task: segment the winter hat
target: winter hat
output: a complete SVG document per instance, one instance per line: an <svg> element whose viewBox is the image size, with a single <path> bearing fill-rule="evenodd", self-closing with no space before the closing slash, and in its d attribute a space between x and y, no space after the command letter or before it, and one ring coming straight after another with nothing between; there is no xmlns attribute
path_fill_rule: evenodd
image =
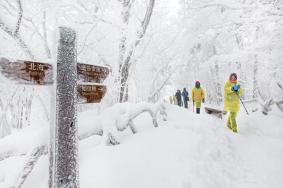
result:
<svg viewBox="0 0 283 188"><path fill-rule="evenodd" d="M199 88L200 86L200 82L198 81L195 82L195 87Z"/></svg>
<svg viewBox="0 0 283 188"><path fill-rule="evenodd" d="M231 73L229 79L232 83L236 83L237 81L237 74L235 73ZM233 76L235 79L232 79Z"/></svg>

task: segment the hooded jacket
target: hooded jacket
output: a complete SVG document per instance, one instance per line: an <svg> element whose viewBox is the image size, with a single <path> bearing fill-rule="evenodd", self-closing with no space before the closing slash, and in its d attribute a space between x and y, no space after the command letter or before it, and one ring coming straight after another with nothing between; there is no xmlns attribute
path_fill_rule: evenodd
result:
<svg viewBox="0 0 283 188"><path fill-rule="evenodd" d="M224 109L227 111L234 112L238 112L240 109L240 104L239 97L238 97L236 92L232 91L232 87L238 83L233 83L229 80L225 83L224 88ZM238 92L238 95L241 96L243 94L244 90L241 86Z"/></svg>

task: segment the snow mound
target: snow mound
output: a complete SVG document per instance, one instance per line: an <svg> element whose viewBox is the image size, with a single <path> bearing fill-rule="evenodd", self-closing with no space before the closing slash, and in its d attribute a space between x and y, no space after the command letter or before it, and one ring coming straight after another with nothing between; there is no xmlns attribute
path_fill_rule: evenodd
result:
<svg viewBox="0 0 283 188"><path fill-rule="evenodd" d="M281 136L283 132L283 128L280 123L283 119L281 114L274 112L268 116L264 116L259 112L246 116L243 111L238 114L239 133L235 134L225 127L226 120L202 113L200 115L194 114L189 110L171 105L166 105L167 115L167 121L160 121L158 127L153 129L151 115L145 114L138 117L132 122L140 129L138 133L134 135L129 131L123 132L123 139L120 145L112 146L101 145L101 136L91 136L79 142L80 175L80 187L85 188L97 187L102 188L154 188L158 187L167 188L229 188L264 188L268 187L277 188L283 187L283 140ZM48 188L48 156L43 156L37 163L34 169L23 186L25 188ZM0 187L7 187L8 183L13 181L13 173L7 173L6 168L22 165L23 161L21 157L13 159L0 161ZM115 113L108 109L108 119ZM96 124L85 120L85 123ZM92 122L96 117L90 117ZM87 114L92 112L84 112Z"/></svg>

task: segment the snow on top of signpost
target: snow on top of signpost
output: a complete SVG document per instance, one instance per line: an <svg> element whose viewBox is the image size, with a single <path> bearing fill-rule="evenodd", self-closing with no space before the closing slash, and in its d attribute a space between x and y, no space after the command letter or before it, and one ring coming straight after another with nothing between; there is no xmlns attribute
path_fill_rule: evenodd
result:
<svg viewBox="0 0 283 188"><path fill-rule="evenodd" d="M54 59L41 58L33 59L26 58L16 57L2 56L1 58L0 56L0 61L7 60L10 62L24 61L33 62L38 62L40 63L53 64L51 65L55 64L56 60Z"/></svg>

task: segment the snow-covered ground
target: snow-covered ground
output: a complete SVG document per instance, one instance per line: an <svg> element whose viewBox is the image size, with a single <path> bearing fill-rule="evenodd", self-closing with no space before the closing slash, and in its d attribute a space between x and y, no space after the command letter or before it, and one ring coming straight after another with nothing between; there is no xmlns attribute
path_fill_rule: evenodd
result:
<svg viewBox="0 0 283 188"><path fill-rule="evenodd" d="M139 116L135 121L138 133L133 135L129 129L121 133L121 145L107 146L101 145L101 136L92 136L81 141L79 145L80 175L80 188L208 188L283 188L283 128L282 124L283 116L274 109L267 117L258 112L252 113L248 116L242 111L238 117L238 127L239 133L235 134L225 127L225 120L204 113L197 115L192 113L192 109L186 109L171 105L167 105L168 120L159 122L160 127L154 128L150 116L146 114ZM22 156L17 156L0 161L0 188L10 188L15 182L18 175L21 171L26 158ZM28 188L48 188L48 156L44 155L39 160L23 187ZM92 112L90 111L80 114L80 119L86 120ZM95 125L94 115L89 121L79 122L79 126L89 123ZM31 131L30 135L34 135L30 129L24 131ZM5 141L1 139L0 146ZM21 147L30 147L23 144ZM31 143L29 139L27 144Z"/></svg>

